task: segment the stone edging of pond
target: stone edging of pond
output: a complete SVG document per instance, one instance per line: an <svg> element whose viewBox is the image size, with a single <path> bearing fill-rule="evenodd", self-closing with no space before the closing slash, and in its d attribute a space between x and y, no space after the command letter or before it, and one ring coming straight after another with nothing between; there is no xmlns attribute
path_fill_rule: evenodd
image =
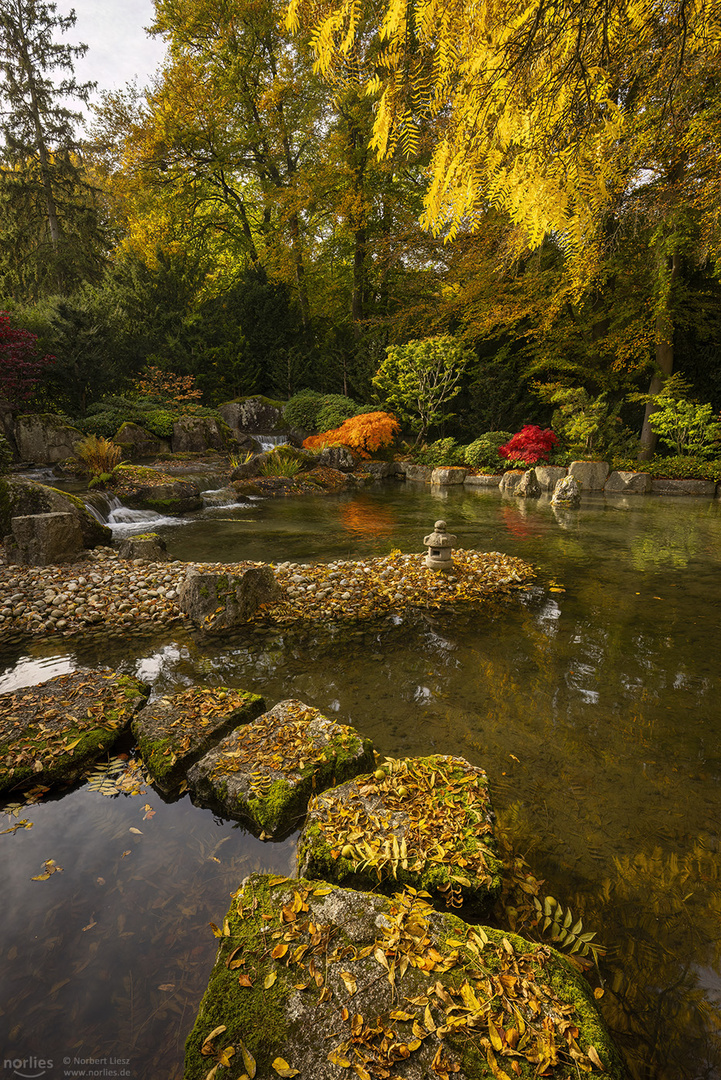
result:
<svg viewBox="0 0 721 1080"><path fill-rule="evenodd" d="M394 552L387 556L362 560L338 560L327 564L286 562L270 566L283 593L280 601L262 606L247 626L283 626L302 621L321 623L350 621L402 614L413 609L440 611L499 598L528 585L535 575L532 567L520 559L497 552L484 553L456 549L453 573L439 573L425 568L424 555ZM9 634L79 634L97 627L130 629L159 627L184 619L178 603L178 593L189 571L229 574L269 564L246 562L229 564L169 562L153 563L123 560L110 548L97 548L73 564L39 567L0 564L0 639Z"/></svg>

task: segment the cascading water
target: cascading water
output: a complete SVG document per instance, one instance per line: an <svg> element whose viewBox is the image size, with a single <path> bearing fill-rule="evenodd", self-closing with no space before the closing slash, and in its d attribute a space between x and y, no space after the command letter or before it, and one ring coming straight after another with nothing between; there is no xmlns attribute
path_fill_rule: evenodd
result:
<svg viewBox="0 0 721 1080"><path fill-rule="evenodd" d="M263 452L271 450L278 446L287 444L287 438L285 435L269 434L257 434L252 437L259 443Z"/></svg>
<svg viewBox="0 0 721 1080"><path fill-rule="evenodd" d="M163 526L183 524L181 518L162 515L154 511L132 509L126 506L115 496L106 492L93 491L85 494L84 499L87 509L99 522L108 526L111 530L114 538L121 538L125 536L151 531Z"/></svg>

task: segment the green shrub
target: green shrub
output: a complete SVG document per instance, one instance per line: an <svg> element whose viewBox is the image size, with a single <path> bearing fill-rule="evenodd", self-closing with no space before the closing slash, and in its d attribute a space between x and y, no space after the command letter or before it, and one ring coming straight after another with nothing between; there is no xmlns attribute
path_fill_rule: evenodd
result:
<svg viewBox="0 0 721 1080"><path fill-rule="evenodd" d="M360 408L352 399L340 394L329 394L323 396L322 403L316 417L317 431L322 432L336 429L347 419L359 414Z"/></svg>
<svg viewBox="0 0 721 1080"><path fill-rule="evenodd" d="M459 446L454 438L448 437L423 447L415 453L415 460L420 464L430 467L450 466L463 464L464 456L464 448Z"/></svg>
<svg viewBox="0 0 721 1080"><path fill-rule="evenodd" d="M143 413L142 421L138 421L141 425L153 434L162 438L168 438L172 436L174 424L179 420L181 414L171 412L165 409L156 409Z"/></svg>
<svg viewBox="0 0 721 1080"><path fill-rule="evenodd" d="M498 455L498 448L506 443L512 438L513 432L493 431L484 433L464 449L464 463L479 472L500 473L509 467L509 462Z"/></svg>
<svg viewBox="0 0 721 1080"><path fill-rule="evenodd" d="M674 479L703 479L713 481L717 483L721 482L721 458L706 460L689 456L674 455L666 457L656 457L649 461L640 461L623 457L615 457L611 459L611 469L619 471L644 471L654 477Z"/></svg>
<svg viewBox="0 0 721 1080"><path fill-rule="evenodd" d="M6 475L9 471L13 458L11 447L4 435L0 434L0 476Z"/></svg>
<svg viewBox="0 0 721 1080"><path fill-rule="evenodd" d="M312 390L303 390L291 397L285 406L283 412L283 418L291 427L311 431L318 431L317 418L323 404L324 395Z"/></svg>

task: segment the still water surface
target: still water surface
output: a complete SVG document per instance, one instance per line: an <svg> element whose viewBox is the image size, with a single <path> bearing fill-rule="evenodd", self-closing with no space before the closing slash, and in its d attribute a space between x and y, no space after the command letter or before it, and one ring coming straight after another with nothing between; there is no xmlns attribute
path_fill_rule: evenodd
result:
<svg viewBox="0 0 721 1080"><path fill-rule="evenodd" d="M0 653L0 691L30 684L76 666L116 665L151 682L154 696L193 684L241 686L263 694L270 705L286 697L298 697L368 734L382 754L457 753L488 770L499 820L545 884L609 949L593 984L605 986L600 1003L635 1076L667 1080L721 1076L721 890L719 886L721 588L721 506L718 501L589 498L579 511L555 515L547 501L502 500L497 492L435 494L409 485L362 492L352 497L265 501L242 507L216 507L163 531L173 557L188 559L326 560L416 550L437 517L445 517L462 546L517 554L537 566L536 586L494 612L455 613L352 631L242 635L217 641L177 630L152 638L95 638L79 643L35 642ZM152 788L108 798L85 787L0 819L1 829L25 819L34 825L0 836L3 914L0 926L0 1023L4 1057L129 1059L129 1076L180 1078L183 1045L216 953L209 922L221 923L231 893L254 868L287 874L293 867L296 838L265 844L187 799L167 805ZM50 857L64 869L44 881L32 881Z"/></svg>

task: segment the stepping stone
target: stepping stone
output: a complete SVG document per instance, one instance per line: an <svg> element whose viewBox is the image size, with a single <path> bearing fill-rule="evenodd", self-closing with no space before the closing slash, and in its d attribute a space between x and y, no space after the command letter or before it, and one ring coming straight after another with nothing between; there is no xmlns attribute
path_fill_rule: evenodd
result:
<svg viewBox="0 0 721 1080"><path fill-rule="evenodd" d="M237 689L193 687L180 693L165 697L152 703L133 721L132 728L142 758L155 784L164 792L170 792L181 785L190 766L206 753L233 729L254 719L266 709L262 696Z"/></svg>
<svg viewBox="0 0 721 1080"><path fill-rule="evenodd" d="M361 889L394 892L406 885L429 893L438 907L463 908L463 918L476 917L493 904L501 888L502 868L493 831L493 816L486 773L459 757L436 755L430 757L400 760L389 759L372 774L366 774L316 796L309 805L308 816L299 841L298 859L299 873Z"/></svg>
<svg viewBox="0 0 721 1080"><path fill-rule="evenodd" d="M329 720L316 709L296 700L286 700L248 724L235 730L189 770L188 781L195 802L212 806L228 817L245 820L263 839L289 832L306 811L308 801L314 792L325 790L374 766L373 744L352 728Z"/></svg>
<svg viewBox="0 0 721 1080"><path fill-rule="evenodd" d="M219 939L219 953L186 1046L184 1080L206 1080L208 1076L289 1077L312 1080L396 1077L411 1080L470 1080L537 1076L540 1068L555 1080L577 1080L578 1076L603 1076L604 1080L624 1080L626 1073L595 1006L589 986L555 950L502 931L467 924L452 914L438 912L410 891L392 898L337 888L322 882L252 875L234 897L223 927L214 929Z"/></svg>
<svg viewBox="0 0 721 1080"><path fill-rule="evenodd" d="M83 775L88 764L111 746L130 723L135 713L146 703L149 687L133 677L118 674L109 669L96 671L77 671L59 676L39 685L0 695L0 792L26 787L32 783L47 786L57 783L69 784Z"/></svg>

